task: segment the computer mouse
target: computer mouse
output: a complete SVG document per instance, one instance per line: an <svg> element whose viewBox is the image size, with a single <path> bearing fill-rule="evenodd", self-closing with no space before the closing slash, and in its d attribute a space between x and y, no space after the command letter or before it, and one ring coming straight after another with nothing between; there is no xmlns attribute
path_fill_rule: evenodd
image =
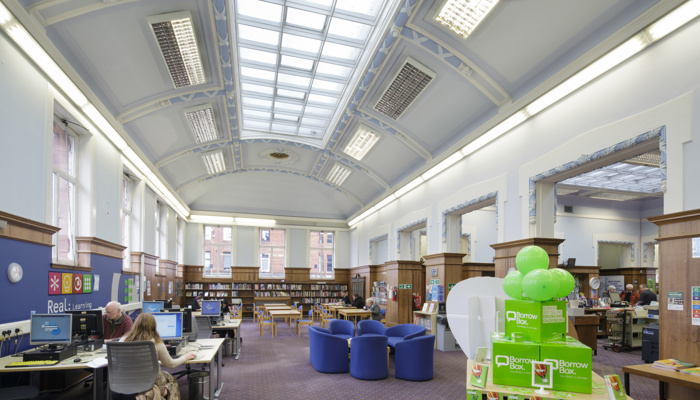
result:
<svg viewBox="0 0 700 400"><path fill-rule="evenodd" d="M76 363L81 362L81 359L79 358L75 358L73 361Z"/></svg>

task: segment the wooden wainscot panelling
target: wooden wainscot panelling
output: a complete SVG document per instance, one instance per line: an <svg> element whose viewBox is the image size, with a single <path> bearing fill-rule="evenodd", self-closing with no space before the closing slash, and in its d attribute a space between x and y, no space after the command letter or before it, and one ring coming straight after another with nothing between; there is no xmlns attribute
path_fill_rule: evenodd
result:
<svg viewBox="0 0 700 400"><path fill-rule="evenodd" d="M58 232L60 228L50 225L38 222L11 214L0 211L0 221L6 222L7 226L0 229L0 237L5 237L10 239L33 243L48 246L53 246L52 238L54 233Z"/></svg>
<svg viewBox="0 0 700 400"><path fill-rule="evenodd" d="M142 254L144 253L138 252L130 252L130 267L131 267L129 272L135 274L140 274L141 270L141 264Z"/></svg>
<svg viewBox="0 0 700 400"><path fill-rule="evenodd" d="M307 283L311 281L310 276L310 270L309 266L304 268L285 268L285 282L302 283Z"/></svg>
<svg viewBox="0 0 700 400"><path fill-rule="evenodd" d="M659 227L659 281L661 285L661 291L659 295L659 355L661 359L674 358L700 365L700 326L692 325L692 286L700 286L700 258L694 256L700 249L700 209L647 218ZM700 399L700 391L676 385L668 384L667 398L677 400ZM683 292L685 300L683 310L668 310L668 291Z"/></svg>
<svg viewBox="0 0 700 400"><path fill-rule="evenodd" d="M176 274L177 262L169 260L159 260L159 269L158 276L168 277L170 278L174 278Z"/></svg>
<svg viewBox="0 0 700 400"><path fill-rule="evenodd" d="M381 275L378 271L380 270L382 266L374 265L367 265L363 266L355 267L349 270L349 275L347 281L348 287L350 291L349 295L352 300L352 286L351 284L352 278L359 277L365 278L364 293L358 293L366 300L370 296L372 291L371 288L374 281L379 281L385 279L381 279Z"/></svg>
<svg viewBox="0 0 700 400"><path fill-rule="evenodd" d="M549 268L555 268L558 264L558 246L565 240L554 238L529 238L515 241L492 244L491 247L495 249L495 276L501 278L505 277L508 271L511 267L516 268L515 259L518 252L523 248L530 245L535 245L543 248L549 256Z"/></svg>
<svg viewBox="0 0 700 400"><path fill-rule="evenodd" d="M337 284L346 285L350 288L351 276L351 270L349 269L335 269L334 272L335 276L335 280Z"/></svg>
<svg viewBox="0 0 700 400"><path fill-rule="evenodd" d="M123 253L126 247L119 244L112 243L105 240L94 237L76 237L77 252L78 258L78 269L91 269L91 258L92 254L96 254L112 258L123 259Z"/></svg>
<svg viewBox="0 0 700 400"><path fill-rule="evenodd" d="M232 267L232 282L241 283L248 283L257 282L259 279L259 267ZM198 279L201 279L202 275L200 270Z"/></svg>
<svg viewBox="0 0 700 400"><path fill-rule="evenodd" d="M438 279L438 284L444 287L445 298L448 297L450 284L456 284L462 280L462 260L465 254L461 253L438 253L424 256L425 264L425 279L426 285ZM419 290L413 290L416 292Z"/></svg>
<svg viewBox="0 0 700 400"><path fill-rule="evenodd" d="M462 279L464 280L475 277L480 277L484 276L495 277L495 263L466 262L462 264Z"/></svg>
<svg viewBox="0 0 700 400"><path fill-rule="evenodd" d="M425 285L424 276L424 267L421 261L389 261L381 267L386 273L388 290L395 287L397 290L397 296L395 301L390 298L387 302L387 309L386 314L387 326L391 326L413 322L413 293L419 291L421 287ZM398 288L403 285L411 285L411 288Z"/></svg>

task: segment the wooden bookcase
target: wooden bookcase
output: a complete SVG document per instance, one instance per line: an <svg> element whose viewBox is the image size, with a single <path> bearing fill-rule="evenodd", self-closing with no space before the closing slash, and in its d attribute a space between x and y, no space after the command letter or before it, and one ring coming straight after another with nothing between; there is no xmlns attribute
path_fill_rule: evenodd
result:
<svg viewBox="0 0 700 400"><path fill-rule="evenodd" d="M414 311L413 314L414 316L413 323L417 325L424 326L426 329L426 335L437 335L437 312L431 313L420 311ZM437 340L435 340L434 347L436 348L437 344Z"/></svg>

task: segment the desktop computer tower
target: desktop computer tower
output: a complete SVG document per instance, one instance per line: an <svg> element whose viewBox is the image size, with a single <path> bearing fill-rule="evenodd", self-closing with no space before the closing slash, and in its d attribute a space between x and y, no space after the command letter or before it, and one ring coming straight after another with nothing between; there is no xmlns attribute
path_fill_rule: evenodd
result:
<svg viewBox="0 0 700 400"><path fill-rule="evenodd" d="M77 346L67 346L62 349L53 351L44 351L37 349L23 353L23 361L42 361L51 360L62 361L73 356L77 355Z"/></svg>

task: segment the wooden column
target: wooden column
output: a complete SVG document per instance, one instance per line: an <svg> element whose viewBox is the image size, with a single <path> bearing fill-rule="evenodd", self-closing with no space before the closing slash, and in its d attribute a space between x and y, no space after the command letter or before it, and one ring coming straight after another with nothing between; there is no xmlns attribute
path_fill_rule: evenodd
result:
<svg viewBox="0 0 700 400"><path fill-rule="evenodd" d="M565 239L547 238L530 238L520 240L495 244L490 245L495 249L495 277L503 278L507 275L507 271L512 267L516 267L515 259L519 250L530 245L535 245L543 248L549 256L549 268L555 268L558 264L558 245L562 243Z"/></svg>
<svg viewBox="0 0 700 400"><path fill-rule="evenodd" d="M462 280L462 260L465 254L461 253L437 253L439 254L428 255L424 256L426 273L425 278L426 285L429 285L432 280L439 279L439 285L444 286L445 300L449 293L450 284L456 284Z"/></svg>
<svg viewBox="0 0 700 400"><path fill-rule="evenodd" d="M700 239L700 209L647 218L651 222L659 226L659 280L662 284L659 299L659 355L661 359L674 358L700 365L700 326L692 326L692 286L700 286L700 258L693 258L693 241L697 253ZM700 399L700 391L676 385L668 384L667 397L676 400ZM668 291L678 291L684 294L684 310L668 310Z"/></svg>
<svg viewBox="0 0 700 400"><path fill-rule="evenodd" d="M495 263L488 263L468 262L462 264L462 280L463 280L475 277L487 276L494 277L495 275Z"/></svg>
<svg viewBox="0 0 700 400"><path fill-rule="evenodd" d="M385 279L388 288L397 287L397 300L395 301L388 299L386 310L387 327L407 323L413 323L412 307L413 303L412 293L418 291L425 286L423 266L420 261L389 261L378 269L382 272L386 272ZM399 285L405 285L410 284L412 289L398 289Z"/></svg>

